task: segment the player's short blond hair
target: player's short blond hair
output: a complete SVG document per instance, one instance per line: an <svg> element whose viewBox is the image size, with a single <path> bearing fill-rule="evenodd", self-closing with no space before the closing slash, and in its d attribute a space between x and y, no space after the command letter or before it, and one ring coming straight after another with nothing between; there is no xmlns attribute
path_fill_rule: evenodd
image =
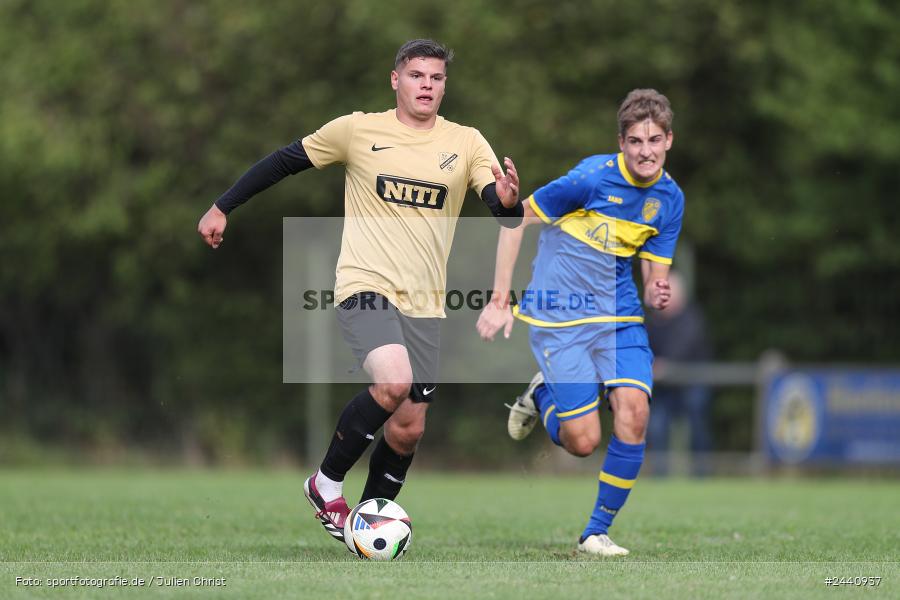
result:
<svg viewBox="0 0 900 600"><path fill-rule="evenodd" d="M630 127L649 118L666 133L670 133L674 115L668 98L654 89L633 89L624 99L618 111L618 123L619 135L623 137Z"/></svg>

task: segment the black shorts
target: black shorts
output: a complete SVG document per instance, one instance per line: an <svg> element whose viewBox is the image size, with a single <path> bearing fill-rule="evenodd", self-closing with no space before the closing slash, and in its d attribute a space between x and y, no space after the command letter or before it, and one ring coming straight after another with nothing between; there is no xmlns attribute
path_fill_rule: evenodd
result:
<svg viewBox="0 0 900 600"><path fill-rule="evenodd" d="M358 364L362 365L370 352L376 348L390 344L398 344L405 347L409 355L413 376L413 383L410 394L412 402L432 402L436 396L440 339L440 318L414 318L404 315L383 295L372 292L360 292L347 298L336 307L337 318L344 338L352 350Z"/></svg>

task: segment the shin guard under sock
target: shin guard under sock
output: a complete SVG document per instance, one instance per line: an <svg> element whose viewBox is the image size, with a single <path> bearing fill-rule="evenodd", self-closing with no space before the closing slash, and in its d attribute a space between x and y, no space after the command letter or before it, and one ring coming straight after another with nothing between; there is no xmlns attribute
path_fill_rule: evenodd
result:
<svg viewBox="0 0 900 600"><path fill-rule="evenodd" d="M413 455L403 456L398 454L387 442L383 435L371 453L368 478L360 502L373 498L385 498L391 500L395 499L404 483L407 471L413 459Z"/></svg>
<svg viewBox="0 0 900 600"><path fill-rule="evenodd" d="M392 414L378 404L367 388L352 399L345 407L339 418L335 432L320 468L321 472L331 479L337 481L343 481L345 475L361 456L374 438L375 434Z"/></svg>
<svg viewBox="0 0 900 600"><path fill-rule="evenodd" d="M606 534L616 515L622 508L636 480L644 458L645 443L635 444L626 444L614 436L610 440L602 471L599 476L598 494L594 509L581 539L593 534Z"/></svg>

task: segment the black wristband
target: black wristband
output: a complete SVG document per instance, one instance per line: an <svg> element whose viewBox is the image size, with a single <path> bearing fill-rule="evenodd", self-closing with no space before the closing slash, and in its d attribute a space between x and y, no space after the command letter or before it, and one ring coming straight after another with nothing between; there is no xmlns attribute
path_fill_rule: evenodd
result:
<svg viewBox="0 0 900 600"><path fill-rule="evenodd" d="M503 205L496 191L496 183L490 183L482 191L481 196L482 200L488 207L491 213L502 226L508 228L516 228L521 224L524 214L524 208L520 199L515 206L508 208Z"/></svg>

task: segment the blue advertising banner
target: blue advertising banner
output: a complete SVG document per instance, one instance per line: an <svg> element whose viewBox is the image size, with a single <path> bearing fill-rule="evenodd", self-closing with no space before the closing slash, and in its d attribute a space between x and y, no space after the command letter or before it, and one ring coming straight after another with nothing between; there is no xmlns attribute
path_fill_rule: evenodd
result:
<svg viewBox="0 0 900 600"><path fill-rule="evenodd" d="M811 369L786 371L775 376L768 387L764 402L766 451L770 458L778 462L794 464L811 463L900 464L900 371L876 370Z"/></svg>

